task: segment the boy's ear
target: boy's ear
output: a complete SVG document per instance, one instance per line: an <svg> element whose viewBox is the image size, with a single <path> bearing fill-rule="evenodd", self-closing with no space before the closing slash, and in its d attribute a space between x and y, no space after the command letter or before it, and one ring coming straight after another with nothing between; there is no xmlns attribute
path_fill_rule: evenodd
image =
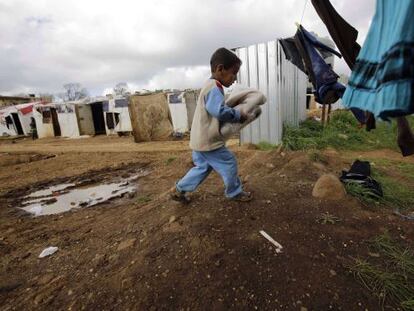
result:
<svg viewBox="0 0 414 311"><path fill-rule="evenodd" d="M222 64L218 64L216 67L216 71L220 72L224 70L224 65Z"/></svg>

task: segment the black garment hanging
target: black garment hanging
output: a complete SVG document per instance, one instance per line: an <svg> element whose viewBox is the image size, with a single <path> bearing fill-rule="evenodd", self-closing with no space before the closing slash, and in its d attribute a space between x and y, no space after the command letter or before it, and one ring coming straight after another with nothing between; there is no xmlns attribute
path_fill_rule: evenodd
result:
<svg viewBox="0 0 414 311"><path fill-rule="evenodd" d="M339 15L332 5L329 0L312 0L312 3L319 16L326 26L331 37L351 70L352 70L354 66L361 47L357 42L358 31ZM366 123L366 130L369 131L376 128L376 123L374 115L370 112L366 112L366 119L361 123ZM360 115L362 111L357 113Z"/></svg>

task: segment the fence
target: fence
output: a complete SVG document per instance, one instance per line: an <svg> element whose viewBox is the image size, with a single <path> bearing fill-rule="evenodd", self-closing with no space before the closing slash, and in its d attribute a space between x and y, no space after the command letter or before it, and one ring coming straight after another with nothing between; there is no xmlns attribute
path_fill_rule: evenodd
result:
<svg viewBox="0 0 414 311"><path fill-rule="evenodd" d="M271 41L267 43L263 43L235 49L235 53L239 56L243 63L238 74L238 83L244 86L258 89L266 95L267 99L267 103L262 106L263 111L259 119L255 121L241 131L240 139L242 143L258 143L263 141L274 144L279 144L282 138L283 124L297 125L306 118L306 92L307 76L286 59L281 46L277 41Z"/></svg>

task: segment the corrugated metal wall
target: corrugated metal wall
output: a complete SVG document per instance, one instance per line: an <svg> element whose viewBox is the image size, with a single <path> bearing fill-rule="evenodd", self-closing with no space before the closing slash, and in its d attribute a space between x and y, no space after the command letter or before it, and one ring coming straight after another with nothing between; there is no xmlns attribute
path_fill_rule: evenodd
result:
<svg viewBox="0 0 414 311"><path fill-rule="evenodd" d="M274 144L280 144L282 136L283 124L298 125L300 121L306 119L306 92L307 78L305 74L299 70L292 64L286 60L282 48L276 40L269 42L235 49L236 53L243 62L238 75L238 83L244 86L256 88L263 92L266 96L268 100L266 104L262 106L263 112L260 118L242 130L240 137L242 143L258 143L264 141Z"/></svg>

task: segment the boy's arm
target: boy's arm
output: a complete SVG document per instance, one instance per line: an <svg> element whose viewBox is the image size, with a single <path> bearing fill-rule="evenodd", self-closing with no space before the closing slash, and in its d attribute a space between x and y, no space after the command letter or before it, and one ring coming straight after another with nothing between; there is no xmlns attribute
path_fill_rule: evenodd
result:
<svg viewBox="0 0 414 311"><path fill-rule="evenodd" d="M220 121L225 122L231 122L233 123L240 122L241 118L240 112L232 108L225 105L225 99L223 94L218 87L214 87L206 96L205 101L206 109L210 115L216 118Z"/></svg>

